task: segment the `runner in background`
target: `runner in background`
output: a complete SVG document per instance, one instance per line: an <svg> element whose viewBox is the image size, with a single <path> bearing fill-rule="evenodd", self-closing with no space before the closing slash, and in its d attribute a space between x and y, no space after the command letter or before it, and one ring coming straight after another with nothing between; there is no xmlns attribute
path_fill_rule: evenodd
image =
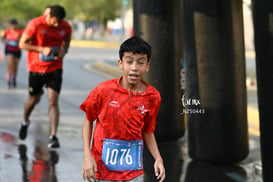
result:
<svg viewBox="0 0 273 182"><path fill-rule="evenodd" d="M17 84L16 81L17 74L19 62L21 57L21 51L19 47L19 42L21 35L22 37L23 30L18 28L18 21L15 19L11 19L10 22L10 27L7 29L6 29L2 38L2 40L5 45L5 54L7 69L6 73L7 87L10 88L15 88Z"/></svg>
<svg viewBox="0 0 273 182"><path fill-rule="evenodd" d="M68 50L71 37L71 26L67 24L63 20L65 17L66 13L63 7L58 5L54 5L50 7L50 13L33 19L29 22L25 29L19 44L21 48L28 50L27 61L27 68L29 72L29 97L26 102L24 110L24 120L21 125L19 133L19 138L23 140L27 137L27 131L30 121L30 116L35 106L39 101L43 93L44 85L47 89L49 108L49 119L51 123L51 127L48 148L57 148L61 146L56 135L59 123L59 107L58 103L62 82L62 78L63 58Z"/></svg>

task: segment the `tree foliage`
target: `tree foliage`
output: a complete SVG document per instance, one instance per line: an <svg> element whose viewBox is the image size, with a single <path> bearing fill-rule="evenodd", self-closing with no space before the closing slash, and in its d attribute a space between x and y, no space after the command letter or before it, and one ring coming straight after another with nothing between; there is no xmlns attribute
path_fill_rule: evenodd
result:
<svg viewBox="0 0 273 182"><path fill-rule="evenodd" d="M113 19L120 16L120 12L122 4L122 0L1 0L0 7L0 21L6 21L12 18L17 18L20 22L25 22L34 17L42 15L44 8L48 5L59 4L63 6L66 10L67 14L67 18L70 19L76 18L85 21L92 20L96 20L102 23L109 19Z"/></svg>

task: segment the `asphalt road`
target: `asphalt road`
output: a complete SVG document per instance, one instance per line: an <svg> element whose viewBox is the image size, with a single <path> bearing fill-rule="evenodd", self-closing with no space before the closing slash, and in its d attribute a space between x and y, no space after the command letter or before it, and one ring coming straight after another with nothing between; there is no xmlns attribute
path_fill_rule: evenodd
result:
<svg viewBox="0 0 273 182"><path fill-rule="evenodd" d="M100 82L106 80L106 78L93 73L84 68L85 63L92 64L101 59L113 59L113 49L105 49L102 51L99 49L77 48L71 48L65 59L63 73L63 85L60 97L60 124L58 134L61 144L61 148L53 152L50 151L46 148L48 140L49 130L49 124L47 112L48 108L46 93L34 110L31 116L31 124L29 128L29 135L25 141L20 141L18 138L19 123L22 121L24 104L28 96L27 87L27 80L28 78L26 68L26 52L23 52L23 56L20 63L18 74L18 87L15 89L7 89L5 78L5 61L0 62L0 132L1 136L0 147L0 182L19 181L32 180L40 175L34 174L43 171L40 177L48 179L43 181L81 181L82 150L81 131L81 126L84 115L84 113L78 109L79 106L87 96L90 91Z"/></svg>

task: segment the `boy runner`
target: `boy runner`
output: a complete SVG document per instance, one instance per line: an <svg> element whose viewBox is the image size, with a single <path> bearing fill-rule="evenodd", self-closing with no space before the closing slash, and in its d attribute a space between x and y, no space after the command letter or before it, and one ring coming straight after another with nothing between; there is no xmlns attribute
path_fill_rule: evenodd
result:
<svg viewBox="0 0 273 182"><path fill-rule="evenodd" d="M86 114L83 124L83 136L84 154L82 175L84 179L90 181L95 178L97 182L125 181L128 182L143 182L143 140L155 160L154 167L156 178L161 182L165 179L165 171L163 161L157 146L157 143L154 134L157 115L161 101L160 95L158 91L147 83L142 80L145 73L149 71L150 66L149 61L151 54L151 48L149 44L137 37L132 37L121 44L119 52L120 59L118 63L119 68L123 70L123 75L119 78L103 82L91 91L89 95L80 107ZM91 137L93 135L92 149L90 150ZM96 119L96 125L93 133L93 123Z"/></svg>
<svg viewBox="0 0 273 182"><path fill-rule="evenodd" d="M62 76L63 58L67 51L68 50L71 36L71 26L64 21L65 15L65 11L63 7L58 5L54 5L50 7L50 11L48 15L44 15L40 17L35 18L29 22L23 34L19 44L21 48L28 50L27 62L27 66L29 73L29 97L25 104L24 115L24 119L19 132L19 139L25 139L27 135L27 130L30 122L29 117L36 104L38 103L43 92L44 84L47 88L49 108L49 117L51 124L51 133L48 147L57 148L61 146L56 135L59 122L59 111L58 100L62 82Z"/></svg>

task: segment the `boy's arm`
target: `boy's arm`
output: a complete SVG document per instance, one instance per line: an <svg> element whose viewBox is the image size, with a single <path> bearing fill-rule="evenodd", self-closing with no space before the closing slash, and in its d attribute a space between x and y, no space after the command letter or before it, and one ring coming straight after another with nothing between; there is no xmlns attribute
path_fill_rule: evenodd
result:
<svg viewBox="0 0 273 182"><path fill-rule="evenodd" d="M84 180L89 180L87 181L91 182L91 179L95 179L96 174L97 170L97 166L95 160L92 155L90 149L91 138L93 129L93 122L90 122L85 116L85 118L83 121L82 131L83 139L83 144L84 150L83 155L84 159L83 160L83 164L82 175Z"/></svg>
<svg viewBox="0 0 273 182"><path fill-rule="evenodd" d="M153 133L151 133L143 132L143 137L146 145L148 149L152 155L155 160L154 166L155 174L158 177L156 178L161 180L158 182L163 182L165 178L165 170L163 160L160 154L155 137Z"/></svg>

